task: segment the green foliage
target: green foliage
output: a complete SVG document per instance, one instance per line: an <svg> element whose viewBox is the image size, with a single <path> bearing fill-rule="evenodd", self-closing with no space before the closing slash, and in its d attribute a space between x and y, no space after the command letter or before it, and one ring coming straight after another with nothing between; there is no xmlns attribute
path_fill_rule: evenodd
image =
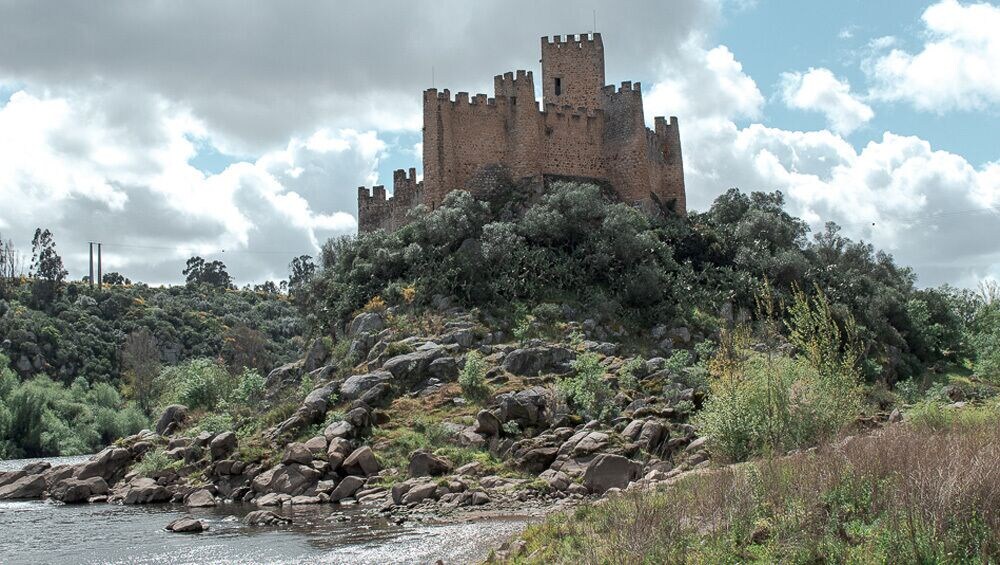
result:
<svg viewBox="0 0 1000 565"><path fill-rule="evenodd" d="M180 460L175 460L167 456L163 448L157 448L146 453L141 460L132 467L132 470L141 476L154 478L157 474L167 471L180 469L183 462Z"/></svg>
<svg viewBox="0 0 1000 565"><path fill-rule="evenodd" d="M560 390L582 416L593 419L609 419L614 416L614 407L610 401L614 395L604 377L604 369L600 364L600 357L594 353L583 353L576 358L573 363L574 374L560 379L558 385Z"/></svg>
<svg viewBox="0 0 1000 565"><path fill-rule="evenodd" d="M711 376L711 395L694 419L702 434L708 436L710 449L728 460L741 461L753 456L814 445L819 441L830 437L859 414L861 402L856 347L851 330L841 331L822 293L811 298L796 292L794 305L789 310L788 324L792 341L801 353L800 357L792 358L770 349L762 353L750 351L751 335L745 326L723 333L719 349L709 364Z"/></svg>
<svg viewBox="0 0 1000 565"><path fill-rule="evenodd" d="M190 258L187 262L185 268L182 273L186 278L187 285L203 285L208 288L219 290L226 290L234 288L232 276L230 276L224 263L218 260L207 262L200 257L196 256Z"/></svg>
<svg viewBox="0 0 1000 565"><path fill-rule="evenodd" d="M230 399L232 402L244 405L253 405L262 400L265 387L266 379L255 370L251 369L244 369L242 373L236 377L236 385L232 392Z"/></svg>
<svg viewBox="0 0 1000 565"><path fill-rule="evenodd" d="M638 392L640 387L639 379L637 374L645 371L646 362L643 357L638 356L625 363L618 371L618 381L620 389L631 392Z"/></svg>
<svg viewBox="0 0 1000 565"><path fill-rule="evenodd" d="M186 432L190 435L196 435L202 432L221 433L227 431L232 431L234 427L234 423L233 419L229 414L221 413L211 413L205 415L193 426Z"/></svg>
<svg viewBox="0 0 1000 565"><path fill-rule="evenodd" d="M232 377L223 366L211 359L200 358L187 361L179 365L164 369L159 378L164 385L165 393L159 404L164 405L178 403L186 406L190 409L212 411L218 406L220 401L227 397L232 387Z"/></svg>
<svg viewBox="0 0 1000 565"><path fill-rule="evenodd" d="M106 383L100 383L92 386L80 377L69 388L42 376L20 383L13 372L6 367L8 360L0 353L0 455L9 458L86 454L96 451L119 437L136 433L149 425L149 421L137 407L124 401L115 389Z"/></svg>
<svg viewBox="0 0 1000 565"><path fill-rule="evenodd" d="M477 404L484 405L492 395L492 390L486 382L485 377L487 367L482 355L475 351L471 351L466 355L465 364L459 376L459 384L462 390L463 397Z"/></svg>

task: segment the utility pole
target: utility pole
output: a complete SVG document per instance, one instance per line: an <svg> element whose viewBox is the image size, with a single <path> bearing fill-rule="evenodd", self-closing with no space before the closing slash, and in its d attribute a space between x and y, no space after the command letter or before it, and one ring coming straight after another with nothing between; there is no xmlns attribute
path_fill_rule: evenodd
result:
<svg viewBox="0 0 1000 565"><path fill-rule="evenodd" d="M97 242L97 255L98 259L97 264L97 278L98 276L97 285L98 289L102 289L102 261L101 250L102 244Z"/></svg>
<svg viewBox="0 0 1000 565"><path fill-rule="evenodd" d="M91 287L95 286L94 285L94 242L89 242L89 282Z"/></svg>

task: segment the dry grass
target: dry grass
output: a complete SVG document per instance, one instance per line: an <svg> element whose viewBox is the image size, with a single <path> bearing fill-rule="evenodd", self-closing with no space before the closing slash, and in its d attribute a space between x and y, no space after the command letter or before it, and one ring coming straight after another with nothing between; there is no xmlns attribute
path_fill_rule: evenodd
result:
<svg viewBox="0 0 1000 565"><path fill-rule="evenodd" d="M518 562L651 563L731 563L735 562L848 563L927 563L996 562L1000 557L1000 430L994 420L937 429L902 424L812 452L724 468L686 478L656 493L631 492L598 505L581 508L571 516L556 516L526 532L527 549Z"/></svg>

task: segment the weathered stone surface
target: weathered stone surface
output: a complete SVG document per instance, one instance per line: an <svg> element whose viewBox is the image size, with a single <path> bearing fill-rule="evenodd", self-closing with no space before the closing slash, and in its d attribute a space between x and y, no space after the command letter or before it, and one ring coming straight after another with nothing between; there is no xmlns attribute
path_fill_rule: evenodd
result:
<svg viewBox="0 0 1000 565"><path fill-rule="evenodd" d="M188 517L182 517L171 522L164 528L168 531L176 533L198 533L203 531L206 529L203 523L199 520Z"/></svg>
<svg viewBox="0 0 1000 565"><path fill-rule="evenodd" d="M110 484L115 482L124 472L125 468L131 460L131 454L127 449L114 447L108 447L92 457L88 461L81 465L76 477L80 479L85 479L98 476L103 478Z"/></svg>
<svg viewBox="0 0 1000 565"><path fill-rule="evenodd" d="M591 492L602 493L611 488L625 488L629 483L638 479L641 475L641 464L621 456L610 454L600 454L588 466L584 474L584 484Z"/></svg>
<svg viewBox="0 0 1000 565"><path fill-rule="evenodd" d="M393 377L392 373L385 371L375 371L370 373L352 376L345 380L340 387L340 399L347 401L357 399L370 389L379 384L391 382Z"/></svg>
<svg viewBox="0 0 1000 565"><path fill-rule="evenodd" d="M401 503L405 505L416 504L433 495L437 487L436 483L430 482L426 483L423 483L412 486L401 498Z"/></svg>
<svg viewBox="0 0 1000 565"><path fill-rule="evenodd" d="M359 475L370 476L376 474L380 470L379 465L370 447L366 446L362 446L353 451L343 462L342 466L347 473L355 475Z"/></svg>
<svg viewBox="0 0 1000 565"><path fill-rule="evenodd" d="M302 359L280 366L272 370L267 376L265 380L265 385L267 389L274 390L287 385L293 384L299 381L304 370L304 362Z"/></svg>
<svg viewBox="0 0 1000 565"><path fill-rule="evenodd" d="M575 353L571 350L564 347L554 346L539 346L517 349L512 351L505 357L502 365L505 370L515 375L528 376L533 376L549 372L565 372L568 368L568 363L575 358Z"/></svg>
<svg viewBox="0 0 1000 565"><path fill-rule="evenodd" d="M445 356L432 361L429 366L429 374L434 377L446 382L455 380L458 376L459 371L457 363L453 357Z"/></svg>
<svg viewBox="0 0 1000 565"><path fill-rule="evenodd" d="M410 353L396 356L386 361L383 365L383 369L391 374L395 380L407 386L411 386L427 378L430 374L430 366L436 360L446 355L445 351L439 347L422 348Z"/></svg>
<svg viewBox="0 0 1000 565"><path fill-rule="evenodd" d="M550 469L543 472L539 475L539 478L545 480L549 487L556 491L565 491L572 482L569 476L562 472Z"/></svg>
<svg viewBox="0 0 1000 565"><path fill-rule="evenodd" d="M217 502L214 496L206 489L199 489L189 494L185 499L185 506L196 508L205 507L213 507L217 505Z"/></svg>
<svg viewBox="0 0 1000 565"><path fill-rule="evenodd" d="M410 477L435 476L443 475L448 472L453 468L453 464L448 459L434 455L424 450L417 450L411 454L408 469Z"/></svg>
<svg viewBox="0 0 1000 565"><path fill-rule="evenodd" d="M286 464L295 463L305 465L309 465L313 459L313 453L305 444L297 442L287 444L282 457L282 463Z"/></svg>
<svg viewBox="0 0 1000 565"><path fill-rule="evenodd" d="M339 483L330 494L330 500L334 502L339 501L345 498L353 496L357 492L358 492L365 483L365 480L357 476L348 476L343 479Z"/></svg>
<svg viewBox="0 0 1000 565"><path fill-rule="evenodd" d="M393 392L391 384L387 382L383 382L373 386L363 393L358 399L358 401L370 407L383 407L388 405L391 401L393 397Z"/></svg>
<svg viewBox="0 0 1000 565"><path fill-rule="evenodd" d="M539 473L546 469L553 463L557 456L558 448L554 447L538 447L528 451L521 456L517 463L520 468L531 473Z"/></svg>
<svg viewBox="0 0 1000 565"><path fill-rule="evenodd" d="M186 406L174 404L166 407L163 413L157 421L156 429L156 433L160 435L166 434L171 426L175 428L180 425L186 420L188 410Z"/></svg>
<svg viewBox="0 0 1000 565"><path fill-rule="evenodd" d="M531 427L536 427L547 422L549 417L548 406L552 400L553 396L551 391L542 387L534 387L515 393L508 393L501 395L497 398L499 410L499 418L502 422L517 421L522 428Z"/></svg>
<svg viewBox="0 0 1000 565"><path fill-rule="evenodd" d="M35 475L25 475L12 482L0 487L0 500L14 499L37 498L45 491L47 484L43 475L39 474Z"/></svg>
<svg viewBox="0 0 1000 565"><path fill-rule="evenodd" d="M263 526L288 524L292 523L291 517L282 516L267 510L259 510L248 513L244 519L244 523L249 526Z"/></svg>
<svg viewBox="0 0 1000 565"><path fill-rule="evenodd" d="M238 443L238 439L235 433L231 431L226 431L219 434L212 439L209 445L210 455L213 460L218 460L224 458L236 450Z"/></svg>
<svg viewBox="0 0 1000 565"><path fill-rule="evenodd" d="M304 443L304 447L315 456L320 454L325 457L328 444L327 439L323 436L316 436L311 438Z"/></svg>
<svg viewBox="0 0 1000 565"><path fill-rule="evenodd" d="M336 421L327 426L323 433L325 438L331 441L335 438L350 438L354 436L354 427L349 422L343 421Z"/></svg>
<svg viewBox="0 0 1000 565"><path fill-rule="evenodd" d="M582 430L576 433L560 446L559 451L559 455L570 456L581 456L590 454L600 450L607 446L609 442L609 437L606 433L593 431Z"/></svg>
<svg viewBox="0 0 1000 565"><path fill-rule="evenodd" d="M169 501L173 495L166 488L156 483L153 479L144 477L133 478L129 483L115 489L116 498L121 500L122 504L143 504Z"/></svg>
<svg viewBox="0 0 1000 565"><path fill-rule="evenodd" d="M502 424L497 416L487 410L481 410L477 415L475 431L478 433L487 437L492 437L499 434Z"/></svg>
<svg viewBox="0 0 1000 565"><path fill-rule="evenodd" d="M348 327L348 335L352 337L362 333L366 333L375 334L385 327L385 323L381 314L374 312L368 312L357 315L351 322Z"/></svg>
<svg viewBox="0 0 1000 565"><path fill-rule="evenodd" d="M252 483L253 490L262 493L270 492L294 496L301 494L319 480L321 473L309 466L296 463L282 464L272 468L257 476Z"/></svg>
<svg viewBox="0 0 1000 565"><path fill-rule="evenodd" d="M107 494L109 490L106 482L100 477L93 477L83 480L75 478L66 478L57 483L54 487L50 489L50 495L55 499L68 504L86 502L91 496L103 495Z"/></svg>

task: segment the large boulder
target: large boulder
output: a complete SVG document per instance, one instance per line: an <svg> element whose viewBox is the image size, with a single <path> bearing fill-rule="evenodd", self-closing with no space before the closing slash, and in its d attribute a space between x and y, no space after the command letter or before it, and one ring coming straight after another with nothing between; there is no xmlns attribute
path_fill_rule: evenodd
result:
<svg viewBox="0 0 1000 565"><path fill-rule="evenodd" d="M639 463L618 455L608 454L601 454L594 458L587 467L584 476L584 484L592 493L602 493L612 488L625 488L630 483L640 478L642 467Z"/></svg>
<svg viewBox="0 0 1000 565"><path fill-rule="evenodd" d="M336 502L348 497L351 497L361 489L365 483L365 480L357 476L348 476L343 478L330 495L330 502Z"/></svg>
<svg viewBox="0 0 1000 565"><path fill-rule="evenodd" d="M392 381L393 375L386 371L373 371L375 372L352 376L345 380L340 387L340 399L346 401L354 400L359 398L375 386L382 384L387 384Z"/></svg>
<svg viewBox="0 0 1000 565"><path fill-rule="evenodd" d="M305 444L298 442L294 442L287 445L282 457L281 463L288 464L296 463L304 465L310 465L314 457L313 453Z"/></svg>
<svg viewBox="0 0 1000 565"><path fill-rule="evenodd" d="M172 497L172 493L152 479L145 477L138 477L133 479L124 485L116 488L113 498L127 505L136 504L145 504L169 501Z"/></svg>
<svg viewBox="0 0 1000 565"><path fill-rule="evenodd" d="M267 376L265 382L265 386L271 393L283 387L297 383L301 378L304 371L304 367L305 363L303 359L302 359L282 365L272 370Z"/></svg>
<svg viewBox="0 0 1000 565"><path fill-rule="evenodd" d="M210 454L213 460L219 460L224 458L237 449L238 441L236 434L230 431L226 431L215 436L211 441L209 445Z"/></svg>
<svg viewBox="0 0 1000 565"><path fill-rule="evenodd" d="M537 447L526 452L518 459L517 463L518 467L527 472L532 473L539 473L547 469L556 459L558 448L554 447Z"/></svg>
<svg viewBox="0 0 1000 565"><path fill-rule="evenodd" d="M252 486L255 491L261 493L275 493L293 496L301 494L317 483L322 473L309 466L293 463L279 465L257 476L252 482Z"/></svg>
<svg viewBox="0 0 1000 565"><path fill-rule="evenodd" d="M380 467L370 447L366 446L362 446L353 451L342 463L343 468L347 473L352 475L369 476L379 473Z"/></svg>
<svg viewBox="0 0 1000 565"><path fill-rule="evenodd" d="M194 508L213 507L217 505L217 502L214 496L206 489L199 489L187 495L184 502L186 506Z"/></svg>
<svg viewBox="0 0 1000 565"><path fill-rule="evenodd" d="M496 436L499 434L502 424L495 414L487 410L481 410L477 415L475 427L475 432L481 435L488 437Z"/></svg>
<svg viewBox="0 0 1000 565"><path fill-rule="evenodd" d="M411 454L408 468L408 472L411 477L434 476L442 475L448 472L453 468L453 464L448 459L437 456L425 450L417 450Z"/></svg>
<svg viewBox="0 0 1000 565"><path fill-rule="evenodd" d="M5 485L0 488L0 500L15 499L36 498L40 497L47 487L46 481L43 475L38 474L36 475L27 475Z"/></svg>
<svg viewBox="0 0 1000 565"><path fill-rule="evenodd" d="M601 450L609 444L610 439L607 433L595 431L583 430L578 432L568 439L559 448L558 455L563 456L575 456L577 457L591 454Z"/></svg>
<svg viewBox="0 0 1000 565"><path fill-rule="evenodd" d="M87 479L93 477L101 477L110 484L114 484L124 473L126 467L132 458L131 453L126 448L108 447L92 457L80 467L76 477L80 479Z"/></svg>
<svg viewBox="0 0 1000 565"><path fill-rule="evenodd" d="M347 329L348 335L352 337L356 336L362 333L376 334L385 327L385 322L380 313L372 312L367 312L358 315L351 321Z"/></svg>
<svg viewBox="0 0 1000 565"><path fill-rule="evenodd" d="M165 435L173 432L186 420L188 411L187 407L183 405L175 404L166 407L157 422L156 427L156 433L160 435Z"/></svg>
<svg viewBox="0 0 1000 565"><path fill-rule="evenodd" d="M575 357L575 353L570 349L559 346L539 346L517 349L510 352L504 359L502 366L508 372L516 375L527 376L533 376L550 372L563 373L570 369L569 364Z"/></svg>
<svg viewBox="0 0 1000 565"><path fill-rule="evenodd" d="M90 497L104 495L108 493L108 486L104 479L100 477L92 477L88 479L69 478L59 481L54 487L50 489L50 494L52 498L68 504L86 502Z"/></svg>
<svg viewBox="0 0 1000 565"><path fill-rule="evenodd" d="M203 531L206 529L203 523L199 520L189 517L182 517L170 522L165 528L166 531L177 533L198 533Z"/></svg>
<svg viewBox="0 0 1000 565"><path fill-rule="evenodd" d="M259 510L248 513L244 519L244 523L249 526L264 526L288 524L292 523L292 519L288 517L282 516L267 510Z"/></svg>
<svg viewBox="0 0 1000 565"><path fill-rule="evenodd" d="M408 386L411 386L426 379L430 374L431 364L438 359L447 355L444 349L439 347L433 347L421 348L414 352L396 356L389 359L383 364L383 369L391 374L396 381Z"/></svg>
<svg viewBox="0 0 1000 565"><path fill-rule="evenodd" d="M502 422L517 421L522 428L531 427L537 427L548 422L551 415L548 408L552 403L554 399L552 391L542 387L533 387L516 393L507 393L497 397L499 412L499 418Z"/></svg>

